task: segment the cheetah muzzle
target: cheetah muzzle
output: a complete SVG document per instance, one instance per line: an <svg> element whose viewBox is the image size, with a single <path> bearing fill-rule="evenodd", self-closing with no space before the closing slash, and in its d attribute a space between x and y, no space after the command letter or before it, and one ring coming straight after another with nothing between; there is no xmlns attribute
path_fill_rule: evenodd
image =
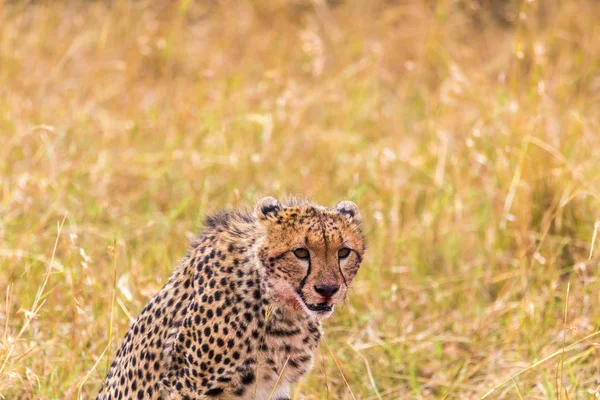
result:
<svg viewBox="0 0 600 400"><path fill-rule="evenodd" d="M174 270L164 287L148 302L128 331L116 354L97 399L269 399L289 399L291 386L312 368L314 353L322 338L322 320L330 316L336 306L343 302L361 264L366 245L361 229L361 216L357 206L349 201L342 201L332 209L304 200L293 198L280 202L269 196L258 201L253 211L247 209L223 211L207 218L204 230L192 244L186 256Z"/></svg>

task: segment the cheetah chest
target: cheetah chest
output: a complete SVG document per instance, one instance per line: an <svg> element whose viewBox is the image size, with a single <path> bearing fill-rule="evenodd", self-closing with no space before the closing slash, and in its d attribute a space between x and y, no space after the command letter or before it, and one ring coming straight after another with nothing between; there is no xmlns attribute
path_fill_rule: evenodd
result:
<svg viewBox="0 0 600 400"><path fill-rule="evenodd" d="M272 393L274 399L287 399L289 395L289 389L291 385L297 382L312 368L314 353L321 339L322 333L320 324L307 318L299 321L294 321L274 319L268 322L263 342L260 347L259 363L257 369L257 398L270 398Z"/></svg>

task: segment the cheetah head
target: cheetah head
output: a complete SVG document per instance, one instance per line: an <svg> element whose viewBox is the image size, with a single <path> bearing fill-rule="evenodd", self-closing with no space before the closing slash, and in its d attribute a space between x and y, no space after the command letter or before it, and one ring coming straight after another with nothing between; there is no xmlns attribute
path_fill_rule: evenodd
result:
<svg viewBox="0 0 600 400"><path fill-rule="evenodd" d="M324 319L330 316L335 306L343 302L360 266L366 245L361 229L361 217L357 205L350 201L342 201L333 208L326 208L310 202L295 199L282 203L271 197L265 197L258 202L255 208L255 215L264 230L264 235L257 251L258 257L266 273L269 295L274 302L296 311L304 312L317 319Z"/></svg>

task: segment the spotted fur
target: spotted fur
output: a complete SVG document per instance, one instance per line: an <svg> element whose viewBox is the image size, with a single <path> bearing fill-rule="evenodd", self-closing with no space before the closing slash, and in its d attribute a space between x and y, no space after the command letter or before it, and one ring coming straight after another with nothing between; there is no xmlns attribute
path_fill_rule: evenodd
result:
<svg viewBox="0 0 600 400"><path fill-rule="evenodd" d="M341 202L334 208L326 208L304 200L293 199L280 203L270 196L258 202L253 213L248 210L224 211L206 219L205 228L163 288L149 301L127 332L97 399L269 399L290 399L290 387L312 368L314 353L322 337L321 321L331 314L334 306L342 302L359 268L365 249L365 243L360 226L360 215L355 204L348 201Z"/></svg>

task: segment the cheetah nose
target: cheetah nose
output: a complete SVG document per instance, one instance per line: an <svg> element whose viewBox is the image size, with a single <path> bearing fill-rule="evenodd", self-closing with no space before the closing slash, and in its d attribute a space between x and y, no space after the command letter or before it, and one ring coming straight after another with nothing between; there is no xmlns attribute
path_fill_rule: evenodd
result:
<svg viewBox="0 0 600 400"><path fill-rule="evenodd" d="M325 297L330 297L334 295L339 289L339 285L330 285L326 284L324 285L320 285L314 286L315 291L319 294Z"/></svg>

